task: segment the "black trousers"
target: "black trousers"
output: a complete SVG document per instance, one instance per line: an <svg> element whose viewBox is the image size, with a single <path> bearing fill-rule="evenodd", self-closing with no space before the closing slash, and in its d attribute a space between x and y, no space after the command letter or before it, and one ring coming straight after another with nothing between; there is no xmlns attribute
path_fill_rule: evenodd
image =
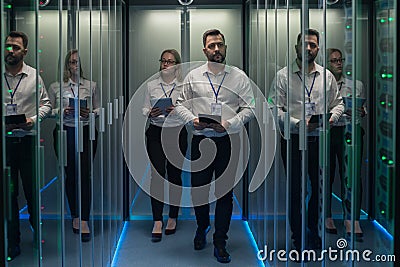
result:
<svg viewBox="0 0 400 267"><path fill-rule="evenodd" d="M26 136L19 138L6 138L6 165L10 167L11 175L10 183L8 192L10 196L11 219L9 217L7 230L8 238L8 247L13 248L20 243L20 233L19 210L18 204L19 186L19 175L21 178L22 184L27 204L29 215L29 219L30 223L34 229L38 228L37 211L38 213L38 199L34 198L38 194L38 190L36 183L37 179L36 174L36 165L34 153L35 151L35 136Z"/></svg>
<svg viewBox="0 0 400 267"><path fill-rule="evenodd" d="M347 180L345 161L346 140L345 133L345 126L336 126L331 128L330 133L330 167L329 171L330 175L330 182L328 186L327 211L327 217L332 217L331 209L332 187L335 178L336 166L336 160L337 158L339 175L341 185L341 196L344 215L344 219L351 220L351 189L346 186ZM363 141L364 131L359 124L357 126L357 130L359 141L359 149L357 150L359 162L357 174L353 176L357 179L357 188L353 191L355 194L355 219L359 221L360 216L362 193L361 171L363 150ZM351 166L347 166L347 168L351 168Z"/></svg>
<svg viewBox="0 0 400 267"><path fill-rule="evenodd" d="M215 195L217 199L215 213L215 232L213 236L213 242L215 246L226 246L227 234L229 230L233 206L233 190L239 155L240 145L240 138L238 134L233 134L221 137L209 138L202 136L193 136L191 150L192 164L191 183L193 188L192 192L192 199L195 205L195 212L198 228L202 230L206 229L210 224L210 218L209 213L210 209L207 191L208 193L213 176L215 174ZM194 161L201 157L201 152L199 148L202 141L215 143L216 151L215 157L208 166L197 171L193 171L196 169ZM205 193L201 194L194 194L195 187L202 187L206 188ZM200 203L202 205L196 205Z"/></svg>
<svg viewBox="0 0 400 267"><path fill-rule="evenodd" d="M180 152L185 156L188 144L187 143L187 131L185 127L160 127L150 124L148 129L146 131L146 145L148 154L151 164L151 173L152 177L150 187L151 197L151 202L153 218L154 221L160 221L164 218L162 217L164 202L159 200L164 198L164 179L166 179L173 184L180 186L182 186L182 177L181 179L183 160L174 165L168 160L164 150L171 151L178 149L178 143ZM170 203L180 203L182 191L181 189L175 190L170 187L169 194ZM170 205L169 214L169 218L178 218L179 206L175 205ZM179 138L176 144L173 142L179 134ZM172 154L178 155L178 151ZM164 138L162 143L162 133Z"/></svg>
<svg viewBox="0 0 400 267"><path fill-rule="evenodd" d="M67 166L65 167L66 177L65 184L66 194L72 218L79 218L79 204L81 209L81 220L89 221L91 202L91 179L90 166L95 154L97 146L97 129L95 135L95 139L93 142L93 153L90 152L89 126L83 126L83 152L80 153L80 172L81 202L79 203L79 172L77 164L77 138L75 131L75 127L63 126L67 133Z"/></svg>
<svg viewBox="0 0 400 267"><path fill-rule="evenodd" d="M289 216L292 233L292 238L296 246L299 247L301 243L302 229L302 220L301 213L302 205L306 205L308 203L302 203L301 199L302 179L302 151L299 150L299 134L291 134L291 141L290 152L291 159L289 163L290 165L289 181L290 185L290 205ZM319 236L318 231L319 207L318 209L319 195L319 137L313 137L308 137L307 144L308 163L307 170L311 185L311 196L309 199L306 218L310 236L315 237ZM285 169L288 173L288 168L286 160L287 152L286 148L288 143L285 139L281 138L281 153Z"/></svg>

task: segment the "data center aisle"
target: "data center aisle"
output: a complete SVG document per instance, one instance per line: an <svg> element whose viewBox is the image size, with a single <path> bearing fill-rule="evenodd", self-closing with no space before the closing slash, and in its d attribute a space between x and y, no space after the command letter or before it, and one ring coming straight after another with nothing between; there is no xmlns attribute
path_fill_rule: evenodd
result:
<svg viewBox="0 0 400 267"><path fill-rule="evenodd" d="M183 209L178 221L177 232L173 235L166 236L164 234L160 243L151 243L151 232L153 225L152 220L150 215L138 216L134 216L126 224L120 242L117 253L113 262L113 267L136 266L150 266L169 267L174 266L179 267L234 266L247 266L251 267L264 266L257 258L257 250L252 236L248 227L247 222L243 221L238 214L239 208L235 200L234 205L234 214L231 223L227 248L231 255L232 259L231 263L227 264L218 263L213 254L212 234L214 230L213 225L215 221L211 221L212 228L207 237L207 244L205 249L200 251L195 251L193 247L193 240L196 228L196 223L193 213L193 209ZM150 200L148 196L141 191L137 197L133 208L137 209L151 211L149 204ZM164 213L168 209L164 207ZM210 209L213 210L213 204Z"/></svg>

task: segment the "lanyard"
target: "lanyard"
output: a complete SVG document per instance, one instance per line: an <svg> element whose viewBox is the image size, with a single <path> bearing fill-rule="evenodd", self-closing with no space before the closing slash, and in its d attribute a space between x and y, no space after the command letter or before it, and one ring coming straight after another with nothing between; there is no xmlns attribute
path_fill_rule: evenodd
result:
<svg viewBox="0 0 400 267"><path fill-rule="evenodd" d="M16 87L15 87L14 91L12 90L11 89L9 83L5 74L4 75L8 89L9 94L10 92L11 100L11 104L13 104L13 98L19 86L24 75L25 74L21 74L21 77L18 82Z"/></svg>
<svg viewBox="0 0 400 267"><path fill-rule="evenodd" d="M313 88L316 77L317 72L315 72L312 84L310 88L310 90L308 90L306 84L305 87L308 97L309 102L311 102L311 95ZM298 72L297 73L297 74L300 80L302 81L302 79Z"/></svg>
<svg viewBox="0 0 400 267"><path fill-rule="evenodd" d="M216 103L218 102L217 100L219 92L225 78L226 74L226 72L225 72L221 82L219 86L217 92L215 89L208 74L208 72L206 72L208 79L213 91L216 98Z"/></svg>
<svg viewBox="0 0 400 267"><path fill-rule="evenodd" d="M343 81L340 85L339 89L339 93L341 91L342 87L342 86L344 82Z"/></svg>
<svg viewBox="0 0 400 267"><path fill-rule="evenodd" d="M176 83L174 83L173 87L170 92L168 96L162 84L161 82L160 84L166 98L169 97L171 97L173 91L176 85Z"/></svg>
<svg viewBox="0 0 400 267"><path fill-rule="evenodd" d="M76 97L75 94L74 90L73 89L73 85L71 82L70 87L70 89L72 93L74 98Z"/></svg>

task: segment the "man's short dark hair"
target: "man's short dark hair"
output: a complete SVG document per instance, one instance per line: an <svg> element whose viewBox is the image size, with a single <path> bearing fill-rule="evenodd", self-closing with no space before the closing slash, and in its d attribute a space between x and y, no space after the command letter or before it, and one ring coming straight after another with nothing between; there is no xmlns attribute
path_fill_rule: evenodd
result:
<svg viewBox="0 0 400 267"><path fill-rule="evenodd" d="M17 31L11 31L6 38L6 41L9 37L14 38L20 38L18 37L22 38L23 44L25 49L26 48L28 47L28 39L27 35L23 32Z"/></svg>
<svg viewBox="0 0 400 267"><path fill-rule="evenodd" d="M224 43L225 43L225 38L223 34L217 29L210 29L203 33L203 44L204 48L206 45L206 40L208 36L214 36L221 35L222 38Z"/></svg>
<svg viewBox="0 0 400 267"><path fill-rule="evenodd" d="M318 31L314 29L308 28L310 29L306 29L304 32L305 35L313 35L317 37L317 41L319 45L319 38L320 36ZM301 32L300 32L297 37L297 44L299 44L301 40L302 34Z"/></svg>

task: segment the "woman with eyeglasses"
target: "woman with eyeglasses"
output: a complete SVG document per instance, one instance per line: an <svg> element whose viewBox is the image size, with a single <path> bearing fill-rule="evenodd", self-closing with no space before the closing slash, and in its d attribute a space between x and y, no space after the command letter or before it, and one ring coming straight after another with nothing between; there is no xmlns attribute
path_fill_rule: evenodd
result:
<svg viewBox="0 0 400 267"><path fill-rule="evenodd" d="M363 232L360 225L360 213L361 207L362 185L361 172L363 149L363 137L365 133L361 125L361 119L366 116L365 97L364 84L360 81L356 80L354 91L353 88L353 80L349 77L345 77L344 72L344 59L341 51L336 48L327 48L328 69L332 72L335 77L339 91L344 100L351 98L353 92L359 100L364 100L363 104L357 107L355 116L352 116L351 111L347 108L336 123L332 125L330 132L330 182L328 186L327 213L327 217L325 221L325 228L327 233L333 234L337 234L337 229L334 223L331 210L332 188L336 171L336 166L338 166L339 176L341 183L341 197L344 216L344 225L347 238L351 236L351 197L354 193L355 209L355 213L354 232L356 241L362 241L363 237ZM347 158L352 156L345 157L346 147L351 144L353 138L358 138L357 155L358 160L357 165L357 170L355 174L351 174L349 162ZM351 130L351 121L354 117L356 121L356 129ZM357 179L356 188L352 188L353 184L351 179ZM336 165L336 157L338 161Z"/></svg>
<svg viewBox="0 0 400 267"><path fill-rule="evenodd" d="M143 114L149 118L149 126L146 131L146 143L147 151L151 166L151 177L150 190L153 219L154 223L152 233L152 242L159 242L162 238L163 218L162 214L165 200L164 193L164 179L169 180L169 216L165 230L165 235L170 235L175 233L177 225L177 220L182 191L181 189L182 183L181 175L183 162L187 147L187 132L184 124L174 113L174 106L179 95L182 89L181 62L181 58L178 52L174 49L168 49L161 52L159 72L156 78L147 83L147 87L143 109Z"/></svg>
<svg viewBox="0 0 400 267"><path fill-rule="evenodd" d="M63 119L63 130L66 131L67 137L66 152L67 150L67 164L65 168L66 179L65 180L65 189L72 219L72 229L74 233L81 235L82 242L88 242L91 238L91 234L89 226L89 221L91 202L91 180L90 165L95 155L97 144L97 130L95 130L95 138L91 141L89 138L89 115L91 111L96 117L99 112L99 100L96 86L96 82L88 80L84 77L82 68L80 62L78 50L74 49L69 51L65 58L64 65L63 80L61 84L58 82L51 84L49 92L50 97L53 107L53 114L58 118L62 113ZM76 130L80 122L83 125L82 130L82 151L80 151L80 172L77 164L78 148L78 138ZM58 156L59 150L57 146L59 137L57 133L60 128L59 124L53 132L55 151ZM60 119L57 119L57 123L60 124Z"/></svg>

